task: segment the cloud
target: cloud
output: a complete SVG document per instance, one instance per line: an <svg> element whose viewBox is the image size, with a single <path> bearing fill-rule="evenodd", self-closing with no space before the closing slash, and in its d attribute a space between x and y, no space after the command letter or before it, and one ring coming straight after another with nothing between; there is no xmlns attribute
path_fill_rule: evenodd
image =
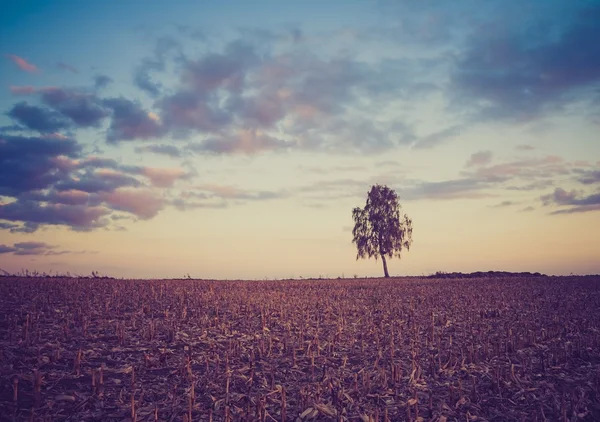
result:
<svg viewBox="0 0 600 422"><path fill-rule="evenodd" d="M552 215L569 214L588 212L595 211L600 211L600 204L592 204L590 205L584 205L565 209L557 210L551 212Z"/></svg>
<svg viewBox="0 0 600 422"><path fill-rule="evenodd" d="M401 197L407 200L432 199L442 200L455 199L476 199L496 196L483 191L486 187L490 187L486 183L473 178L458 179L436 182L417 182L413 187L405 188L399 190Z"/></svg>
<svg viewBox="0 0 600 422"><path fill-rule="evenodd" d="M77 127L97 127L103 119L107 117L109 113L102 105L99 99L93 94L81 91L56 88L51 89L46 89L41 92L41 98L43 103L51 107L70 119Z"/></svg>
<svg viewBox="0 0 600 422"><path fill-rule="evenodd" d="M105 87L109 85L109 84L114 81L109 77L105 75L96 75L94 78L94 86L97 90Z"/></svg>
<svg viewBox="0 0 600 422"><path fill-rule="evenodd" d="M466 167L481 166L486 165L490 163L493 155L491 151L480 151L472 154L466 164Z"/></svg>
<svg viewBox="0 0 600 422"><path fill-rule="evenodd" d="M252 45L236 40L227 44L222 53L209 53L197 60L185 60L181 68L180 87L176 93L162 98L160 102L161 110L161 117L169 128L176 131L190 131L215 132L223 128L232 121L232 115L222 107L221 101L224 97L230 100L240 96L245 86L247 72L260 61ZM153 94L158 89L155 85L146 86L146 90Z"/></svg>
<svg viewBox="0 0 600 422"><path fill-rule="evenodd" d="M113 159L90 156L83 156L80 145L73 139L53 136L31 137L0 135L0 195L12 201L0 204L0 229L16 232L34 232L44 225L62 225L81 231L115 227L110 218L117 212L125 212L142 219L152 218L169 203L162 192L172 187L177 180L190 178L192 173L177 168L165 169L122 164Z"/></svg>
<svg viewBox="0 0 600 422"><path fill-rule="evenodd" d="M58 191L53 189L45 193L38 191L32 191L19 195L19 200L31 200L43 202L47 202L56 204L75 205L88 205L92 198L91 194L87 192L79 190Z"/></svg>
<svg viewBox="0 0 600 422"><path fill-rule="evenodd" d="M53 132L64 129L69 128L70 124L61 114L47 108L29 105L27 102L20 102L15 104L11 110L5 113L10 117L28 128L34 130L44 133Z"/></svg>
<svg viewBox="0 0 600 422"><path fill-rule="evenodd" d="M234 186L224 185L214 185L209 184L205 185L201 185L197 187L200 191L204 191L209 193L208 197L215 197L223 199L236 200L262 201L263 200L281 199L287 196L286 192L268 191L258 191L254 192L241 189Z"/></svg>
<svg viewBox="0 0 600 422"><path fill-rule="evenodd" d="M535 147L534 147L530 145L523 144L515 146L517 147L514 148L519 151L530 151L535 150Z"/></svg>
<svg viewBox="0 0 600 422"><path fill-rule="evenodd" d="M211 132L217 132L223 129L232 122L232 116L226 111L221 109L216 105L207 102L193 92L180 91L180 92L164 98L158 103L161 110L160 116L166 126L172 131L176 133L189 133L190 131Z"/></svg>
<svg viewBox="0 0 600 422"><path fill-rule="evenodd" d="M30 95L38 91L37 90L36 88L32 86L10 86L9 88L10 92L14 95Z"/></svg>
<svg viewBox="0 0 600 422"><path fill-rule="evenodd" d="M181 44L175 39L168 37L160 37L157 41L152 57L144 58L134 71L133 81L136 86L151 96L155 98L162 94L163 86L161 83L154 80L151 74L157 72L163 72L166 68L166 61L169 55L174 52L180 56L181 54Z"/></svg>
<svg viewBox="0 0 600 422"><path fill-rule="evenodd" d="M418 139L413 146L415 148L430 148L442 143L448 139L456 136L460 134L464 129L464 127L460 125L455 125L440 131L432 133L424 137Z"/></svg>
<svg viewBox="0 0 600 422"><path fill-rule="evenodd" d="M125 140L144 139L154 138L162 135L164 131L159 119L155 114L142 109L139 103L121 97L104 100L103 104L107 107L112 110L112 117L107 136L108 141L113 143Z"/></svg>
<svg viewBox="0 0 600 422"><path fill-rule="evenodd" d="M10 54L6 55L6 57L13 61L20 69L26 72L33 73L38 72L39 70L36 66L30 63L23 58L20 57L12 54Z"/></svg>
<svg viewBox="0 0 600 422"><path fill-rule="evenodd" d="M46 189L66 177L65 171L58 168L55 161L56 157L77 157L81 149L77 142L71 139L58 139L46 136L42 137L31 137L0 135L0 196L6 196L13 197L28 191Z"/></svg>
<svg viewBox="0 0 600 422"><path fill-rule="evenodd" d="M58 62L57 65L57 67L61 69L69 72L74 74L78 74L79 72L76 68L70 65L63 62Z"/></svg>
<svg viewBox="0 0 600 422"><path fill-rule="evenodd" d="M539 180L523 185L516 186L516 185L507 186L506 188L507 190L524 191L540 190L551 186L554 184L554 180Z"/></svg>
<svg viewBox="0 0 600 422"><path fill-rule="evenodd" d="M75 190L90 193L111 192L117 189L125 187L140 187L142 184L138 179L131 175L120 171L114 171L110 169L103 169L95 170L87 169L82 174L70 175L54 185L58 191L71 191Z"/></svg>
<svg viewBox="0 0 600 422"><path fill-rule="evenodd" d="M178 198L171 201L171 205L175 207L178 211L185 211L199 209L222 209L227 207L228 205L227 201L222 200L218 202L210 201L196 201L182 198Z"/></svg>
<svg viewBox="0 0 600 422"><path fill-rule="evenodd" d="M578 181L583 184L591 184L600 183L600 170L595 170L591 171L584 171L579 178Z"/></svg>
<svg viewBox="0 0 600 422"><path fill-rule="evenodd" d="M539 183L540 179L548 179L563 175L569 175L570 169L565 160L557 156L548 155L547 157L526 159L486 166L479 166L473 170L467 171L462 171L461 175L476 178L474 179L495 182L502 182L510 180L528 180L532 184L534 180ZM526 190L528 189L517 189L515 190Z"/></svg>
<svg viewBox="0 0 600 422"><path fill-rule="evenodd" d="M30 223L52 225L65 225L77 230L89 230L95 228L106 226L107 222L103 218L111 212L107 208L98 206L93 207L78 205L50 204L42 205L38 202L26 200L19 200L5 205L0 205L0 219L17 222L21 221Z"/></svg>
<svg viewBox="0 0 600 422"><path fill-rule="evenodd" d="M16 252L17 248L11 247L6 245L0 244L0 254Z"/></svg>
<svg viewBox="0 0 600 422"><path fill-rule="evenodd" d="M113 209L131 213L144 220L149 219L157 215L160 210L164 208L166 201L161 197L150 190L116 189L116 190L102 195L102 199Z"/></svg>
<svg viewBox="0 0 600 422"><path fill-rule="evenodd" d="M16 243L12 246L0 245L0 254L5 253L12 253L15 255L60 255L72 253L86 253L86 251L75 252L69 251L60 251L56 250L56 246L48 244L44 242L19 242L21 243Z"/></svg>
<svg viewBox="0 0 600 422"><path fill-rule="evenodd" d="M544 205L556 204L557 205L579 205L583 206L592 205L600 205L600 193L587 196L581 197L577 191L573 190L569 192L561 188L556 188L552 194L545 195L540 198Z"/></svg>
<svg viewBox="0 0 600 422"><path fill-rule="evenodd" d="M586 97L584 90L600 82L600 44L595 41L600 27L600 7L590 3L573 12L566 10L551 17L541 16L534 22L515 24L482 25L468 40L467 46L458 59L451 78L451 85L457 102L468 103L479 119L486 118L505 120L531 120L547 112L558 110L563 106Z"/></svg>
<svg viewBox="0 0 600 422"><path fill-rule="evenodd" d="M547 206L551 205L560 206L566 206L570 207L554 211L550 214L567 214L594 211L600 210L600 193L598 193L587 195L583 195L575 190L567 191L561 188L556 188L553 193L541 196L540 199L543 205Z"/></svg>
<svg viewBox="0 0 600 422"><path fill-rule="evenodd" d="M180 67L180 80L173 93L158 99L156 103L161 122L166 131L178 138L188 138L196 134L203 135L205 140L191 144L194 152L227 154L238 152L252 154L273 149L301 149L319 151L353 153L357 151L380 152L401 144L408 144L417 139L407 126L399 124L397 119L381 119L363 115L369 101L388 103L404 95L413 82L398 83L399 79L416 72L415 66L402 60L385 60L374 65L349 58L324 59L298 48L283 52L275 52L270 44L258 43L251 37L245 37L243 41L235 40L227 44L222 51L206 53L196 60L182 60ZM459 132L456 127L436 135L441 140ZM279 39L277 35L260 31L260 37ZM423 142L432 144L438 142L433 136Z"/></svg>
<svg viewBox="0 0 600 422"><path fill-rule="evenodd" d="M21 242L19 243L15 243L14 246L16 248L15 255L43 255L49 249L53 249L54 246L49 245L44 242Z"/></svg>
<svg viewBox="0 0 600 422"><path fill-rule="evenodd" d="M182 156L181 150L177 147L173 145L163 144L155 144L153 145L148 145L135 148L135 152L139 153L148 152L161 155L165 155L174 158L178 158Z"/></svg>
<svg viewBox="0 0 600 422"><path fill-rule="evenodd" d="M274 138L257 129L248 129L242 130L235 134L217 138L208 138L203 141L189 144L188 149L194 152L203 153L228 154L239 152L250 154L266 151L275 150L283 150L292 147L293 143Z"/></svg>
<svg viewBox="0 0 600 422"><path fill-rule="evenodd" d="M511 206L516 205L518 205L518 202L507 200L505 200L493 206L495 208L502 208Z"/></svg>
<svg viewBox="0 0 600 422"><path fill-rule="evenodd" d="M142 174L150 179L153 186L165 188L166 187L172 187L175 182L179 179L185 178L186 174L184 170L177 168L168 169L160 168L156 168L144 167L142 170Z"/></svg>

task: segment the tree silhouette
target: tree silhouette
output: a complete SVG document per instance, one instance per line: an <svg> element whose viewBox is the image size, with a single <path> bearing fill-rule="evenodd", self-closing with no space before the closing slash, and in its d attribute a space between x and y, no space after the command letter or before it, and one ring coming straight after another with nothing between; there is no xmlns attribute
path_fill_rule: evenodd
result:
<svg viewBox="0 0 600 422"><path fill-rule="evenodd" d="M357 259L368 257L368 258L381 256L385 277L389 277L386 258L396 256L400 259L402 248L409 250L412 240L412 221L405 213L401 219L401 207L399 203L399 198L395 191L384 185L375 184L368 193L366 204L363 210L359 207L354 208L352 213L355 224L353 230L353 242L358 247Z"/></svg>

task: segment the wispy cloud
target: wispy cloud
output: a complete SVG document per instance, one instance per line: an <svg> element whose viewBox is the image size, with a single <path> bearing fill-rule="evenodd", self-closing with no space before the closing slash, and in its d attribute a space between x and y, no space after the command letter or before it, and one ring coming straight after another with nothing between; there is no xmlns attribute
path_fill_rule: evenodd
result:
<svg viewBox="0 0 600 422"><path fill-rule="evenodd" d="M24 256L33 255L61 255L75 253L79 254L87 252L85 251L80 251L76 252L65 250L57 250L57 245L52 245L42 242L28 241L30 242L22 242L16 243L12 246L4 245L0 245L0 254L13 253L11 254Z"/></svg>
<svg viewBox="0 0 600 422"><path fill-rule="evenodd" d="M10 85L9 88L10 92L14 95L29 95L33 94L37 91L35 87L31 86L14 86Z"/></svg>
<svg viewBox="0 0 600 422"><path fill-rule="evenodd" d="M61 69L69 72L74 74L78 74L79 73L78 69L73 66L63 62L58 62L57 65L57 67Z"/></svg>
<svg viewBox="0 0 600 422"><path fill-rule="evenodd" d="M134 147L136 152L141 153L147 152L162 155L168 156L174 158L178 158L182 156L182 153L180 148L174 145L164 144L155 144L151 145L147 145L138 147Z"/></svg>
<svg viewBox="0 0 600 422"><path fill-rule="evenodd" d="M489 164L492 160L493 155L491 151L478 151L480 152L473 153L467 162L465 167L480 166Z"/></svg>
<svg viewBox="0 0 600 422"><path fill-rule="evenodd" d="M23 58L16 55L10 54L9 54L5 56L12 61L22 70L26 72L32 73L39 72L39 71L38 67L30 63L26 60Z"/></svg>

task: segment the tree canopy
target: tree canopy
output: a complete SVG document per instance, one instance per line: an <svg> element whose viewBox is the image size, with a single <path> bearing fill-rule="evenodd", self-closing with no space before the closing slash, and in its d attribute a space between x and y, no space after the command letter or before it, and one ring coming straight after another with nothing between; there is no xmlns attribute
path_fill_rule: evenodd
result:
<svg viewBox="0 0 600 422"><path fill-rule="evenodd" d="M394 190L384 185L373 185L367 195L365 208L355 207L352 212L354 222L353 235L353 242L357 247L357 258L373 257L377 258L381 256L383 264L385 277L389 277L386 258L400 257L403 249L409 250L412 243L412 220L405 214L401 215L401 208L398 195Z"/></svg>

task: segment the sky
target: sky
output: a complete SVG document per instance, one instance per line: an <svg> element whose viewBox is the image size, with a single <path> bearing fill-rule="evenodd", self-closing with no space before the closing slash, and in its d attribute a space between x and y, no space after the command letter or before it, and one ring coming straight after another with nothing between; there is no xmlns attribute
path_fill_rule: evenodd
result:
<svg viewBox="0 0 600 422"><path fill-rule="evenodd" d="M384 184L397 191L403 210L413 221L413 245L387 264L391 275L425 275L438 271L506 270L564 274L600 274L600 1L539 0L376 0L312 1L253 0L143 1L25 0L0 4L0 270L11 273L23 271L86 275L94 271L113 277L241 279L382 276L381 260L357 260L352 238L352 208L363 205L372 184Z"/></svg>

